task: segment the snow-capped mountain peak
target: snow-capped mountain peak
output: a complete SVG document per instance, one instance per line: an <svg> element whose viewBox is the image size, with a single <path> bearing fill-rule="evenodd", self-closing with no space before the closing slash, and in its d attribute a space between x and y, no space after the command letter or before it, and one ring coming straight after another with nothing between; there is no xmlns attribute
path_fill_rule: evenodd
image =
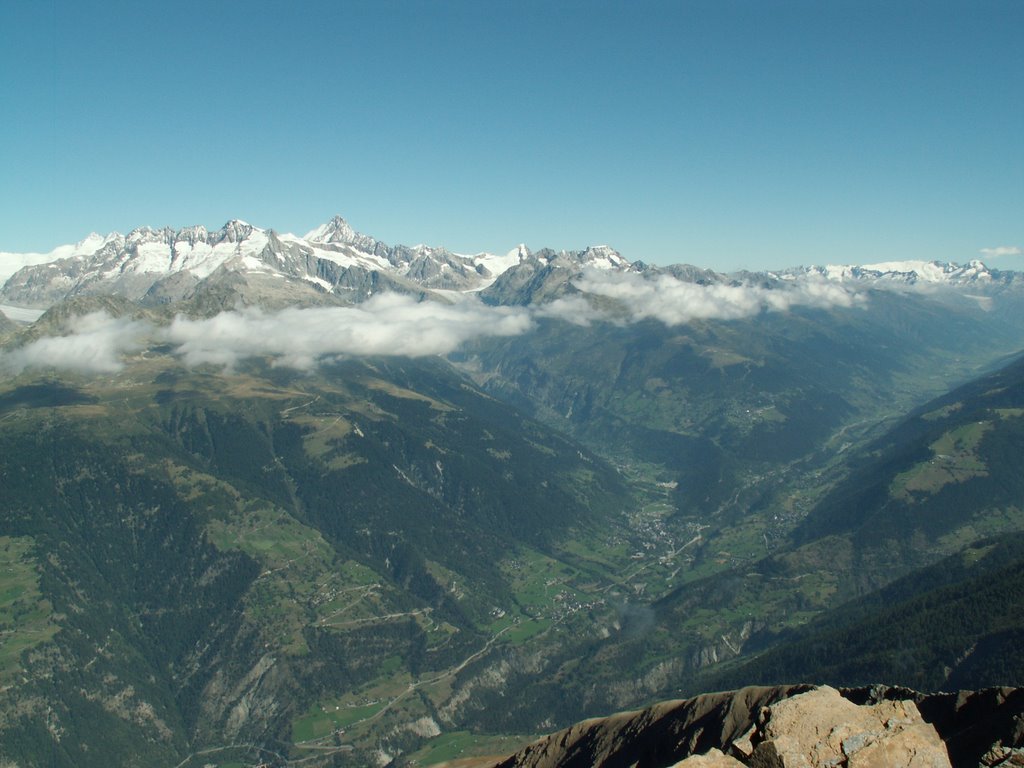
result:
<svg viewBox="0 0 1024 768"><path fill-rule="evenodd" d="M235 243L243 241L250 237L256 229L248 223L239 219L233 219L224 224L215 239L219 242L228 242Z"/></svg>
<svg viewBox="0 0 1024 768"><path fill-rule="evenodd" d="M629 266L629 262L625 259L614 249L606 245L588 246L581 255L581 258L587 266L599 269L621 269Z"/></svg>
<svg viewBox="0 0 1024 768"><path fill-rule="evenodd" d="M486 284L481 286L481 288L491 284L500 275L529 259L532 255L530 251L525 244L520 244L503 255L487 254L479 254L473 257L473 264L478 272L488 278Z"/></svg>
<svg viewBox="0 0 1024 768"><path fill-rule="evenodd" d="M77 243L59 246L48 253L12 253L0 252L0 287L7 281L10 277L23 268L52 263L62 259L90 257L109 243L119 240L123 242L124 238L120 233L115 232L104 236L93 232Z"/></svg>
<svg viewBox="0 0 1024 768"><path fill-rule="evenodd" d="M167 243L172 242L175 233L174 230L168 227L157 229L147 226L143 226L133 230L126 236L125 240L129 243Z"/></svg>
<svg viewBox="0 0 1024 768"><path fill-rule="evenodd" d="M203 225L196 225L189 227L183 228L175 232L174 243L185 243L192 245L198 242L207 242L209 239L209 232Z"/></svg>
<svg viewBox="0 0 1024 768"><path fill-rule="evenodd" d="M318 243L342 243L349 244L357 241L363 237L351 227L343 217L337 215L324 224L307 233L303 239L309 242Z"/></svg>
<svg viewBox="0 0 1024 768"><path fill-rule="evenodd" d="M916 260L871 263L860 265L823 265L784 271L778 276L789 280L804 275L812 275L838 282L874 282L884 285L961 285L993 280L993 274L981 260L973 260L963 265L949 262Z"/></svg>
<svg viewBox="0 0 1024 768"><path fill-rule="evenodd" d="M85 238L74 245L73 247L76 252L84 254L87 253L93 253L105 244L111 237L117 234L105 236L95 232L92 232Z"/></svg>
<svg viewBox="0 0 1024 768"><path fill-rule="evenodd" d="M350 246L367 254L383 255L381 251L391 251L389 247L371 237L358 232L341 215L336 215L326 223L309 232L301 239L307 243L318 245Z"/></svg>
<svg viewBox="0 0 1024 768"><path fill-rule="evenodd" d="M277 233L234 218L213 232L200 225L180 229L140 227L127 234L90 235L74 245L61 246L46 254L0 254L0 304L40 310L75 295L114 294L151 304L170 304L202 295L232 307L237 300L248 303L361 302L378 292L395 291L417 295L479 292L487 302L523 304L546 301L575 289L575 281L587 270L603 270L609 280L626 271L649 277L669 276L681 281L702 284L723 283L825 281L845 283L844 290L865 288L928 289L943 285L969 289L965 293L982 295L1015 281L1014 272L992 271L979 259L962 265L933 261L893 261L864 264L803 267L776 273L740 273L730 276L686 266L652 267L629 261L609 245L594 245L580 251L543 249L533 252L522 243L503 254L464 255L424 244L415 246L389 245L355 231L342 216L337 216L303 236ZM199 291L206 284L213 290Z"/></svg>
<svg viewBox="0 0 1024 768"><path fill-rule="evenodd" d="M498 275L531 255L524 245L504 257L485 254L465 257L434 246L391 246L357 232L339 215L302 237L262 229L235 218L213 232L200 225L181 229L140 227L123 236L115 233L104 237L93 234L75 246L63 246L48 254L11 255L0 262L0 298L11 305L43 308L69 296L87 293L114 293L136 300L164 303L186 299L202 282L221 274L242 275L242 281L233 280L231 290L244 291L250 282L265 293L267 277L276 278L280 300L293 289L298 301L308 300L310 292L333 295L336 301L360 301L378 291L391 290L422 294L424 290L478 291L491 284ZM64 264L73 255L75 264Z"/></svg>

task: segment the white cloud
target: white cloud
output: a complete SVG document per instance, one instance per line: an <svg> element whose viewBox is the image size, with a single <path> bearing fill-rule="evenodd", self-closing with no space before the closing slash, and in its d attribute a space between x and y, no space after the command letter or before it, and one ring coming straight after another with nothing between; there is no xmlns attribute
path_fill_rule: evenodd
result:
<svg viewBox="0 0 1024 768"><path fill-rule="evenodd" d="M1017 246L999 246L991 248L982 248L979 252L984 256L992 258L1011 256L1017 256L1024 255L1024 249Z"/></svg>
<svg viewBox="0 0 1024 768"><path fill-rule="evenodd" d="M246 357L270 355L278 364L303 369L313 368L320 359L341 355L397 355L414 357L447 354L466 341L481 336L509 336L523 333L532 327L532 320L525 308L489 307L474 299L450 305L433 302L418 302L400 294L381 294L356 307L293 308L274 313L251 310L222 313L210 319L193 320L180 316L162 333L188 365L211 363L229 366Z"/></svg>
<svg viewBox="0 0 1024 768"><path fill-rule="evenodd" d="M212 318L193 320L179 315L167 328L157 328L146 322L112 318L103 311L70 319L62 336L41 338L0 356L0 369L15 375L29 368L49 367L91 374L115 373L123 367L122 355L143 349L148 339L170 344L189 366L211 363L229 367L248 357L271 356L277 364L309 370L322 359L340 355L377 355L426 356L447 354L469 339L485 336L509 336L526 332L534 324L528 311L522 308L490 307L473 298L451 305L416 300L396 294L382 294L357 307L296 308L270 313L254 309L221 313Z"/></svg>
<svg viewBox="0 0 1024 768"><path fill-rule="evenodd" d="M825 280L806 280L774 286L720 284L704 285L682 281L665 274L650 278L631 273L610 274L593 270L586 273L573 284L586 293L611 298L622 306L631 320L654 318L668 325L678 325L697 320L730 320L753 316L763 311L786 311L797 306L817 308L849 307L860 302L861 298L843 287ZM557 314L571 320L571 313L586 303L580 299L573 304L566 303L561 307L549 306L549 314ZM593 320L597 311L588 303L584 323Z"/></svg>
<svg viewBox="0 0 1024 768"><path fill-rule="evenodd" d="M580 326L587 326L596 321L602 320L607 321L612 319L606 311L595 306L585 297L578 295L562 296L550 302L532 308L533 316L538 317L548 317L561 319Z"/></svg>
<svg viewBox="0 0 1024 768"><path fill-rule="evenodd" d="M71 318L65 326L66 335L40 338L12 351L0 354L0 367L15 376L28 368L56 368L89 374L115 373L123 367L121 355L143 349L146 335L153 329L148 323L124 318L113 318L105 312L96 312Z"/></svg>
<svg viewBox="0 0 1024 768"><path fill-rule="evenodd" d="M845 289L827 281L803 281L774 288L749 285L697 285L664 275L649 280L634 274L610 274L596 270L586 273L574 284L588 295L567 296L535 308L487 306L474 297L451 304L420 302L402 294L381 294L355 307L291 308L272 313L254 309L224 312L207 319L176 318L167 328L97 312L69 320L62 336L42 338L0 356L0 369L16 374L28 368L50 367L95 374L114 373L123 367L122 356L143 349L150 340L165 343L190 366L207 363L229 367L246 358L268 356L278 365L310 370L323 360L342 355L432 356L448 354L468 340L490 336L515 336L531 330L537 317L556 317L585 326L595 321L628 322L652 317L672 326L700 319L736 319L767 311L784 311L794 306L828 307L853 305L858 299Z"/></svg>

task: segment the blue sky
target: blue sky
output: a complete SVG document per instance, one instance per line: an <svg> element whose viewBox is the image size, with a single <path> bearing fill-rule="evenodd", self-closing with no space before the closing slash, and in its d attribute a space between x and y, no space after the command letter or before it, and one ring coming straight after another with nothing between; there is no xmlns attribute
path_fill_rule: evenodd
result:
<svg viewBox="0 0 1024 768"><path fill-rule="evenodd" d="M0 251L46 251L89 234L145 226L220 225L232 217L300 235L338 213L357 229L390 243L430 243L463 252L611 244L628 258L657 263L687 262L724 270L920 258L966 261L985 248L1024 248L1024 1L921 2L716 0L707 2L393 1L356 2L225 0L1 0L0 25ZM992 265L1024 267L1022 256L998 256Z"/></svg>

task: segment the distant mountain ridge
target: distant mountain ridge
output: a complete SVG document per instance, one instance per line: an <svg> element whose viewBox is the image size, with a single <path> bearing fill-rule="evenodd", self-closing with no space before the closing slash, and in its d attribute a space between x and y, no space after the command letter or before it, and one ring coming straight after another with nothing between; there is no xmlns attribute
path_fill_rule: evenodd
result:
<svg viewBox="0 0 1024 768"><path fill-rule="evenodd" d="M424 245L390 245L355 231L342 217L336 217L302 237L253 226L241 220L231 220L215 232L198 225L181 229L140 227L127 234L90 235L75 245L60 246L47 254L0 254L0 279L5 281L0 292L4 303L42 309L71 296L116 293L147 304L162 304L190 298L201 282L225 280L230 275L277 279L296 287L297 304L312 290L354 304L383 289L416 294L426 291L481 291L507 270L529 259L541 259L580 268L591 263L608 268L624 268L629 264L612 249L601 246L578 252L543 252L536 257L522 245L503 255L488 254L464 255Z"/></svg>
<svg viewBox="0 0 1024 768"><path fill-rule="evenodd" d="M358 303L381 291L394 291L421 296L477 292L490 304L543 303L576 290L572 281L588 268L609 273L633 272L652 279L666 274L680 281L708 285L768 284L783 287L788 283L812 280L848 285L881 286L968 286L985 291L1019 281L1019 273L991 270L978 260L964 265L940 262L910 261L857 266L841 265L802 267L777 272L724 274L687 265L660 267L630 261L608 245L596 245L575 251L533 250L521 244L504 254L458 254L441 247L390 245L355 230L339 215L302 236L268 230L235 218L214 232L200 225L180 229L140 227L126 234L91 234L76 244L60 246L47 254L0 253L0 304L43 309L72 296L114 293L152 306L192 299L201 286L230 284L232 292L259 304L270 294L276 303Z"/></svg>
<svg viewBox="0 0 1024 768"><path fill-rule="evenodd" d="M859 686L882 680L923 690L1021 684L1020 550L1024 370L1016 360L1024 337L1024 278L1018 273L928 262L724 274L688 265L648 266L601 245L575 251L513 249L503 256L381 243L338 217L300 237L233 220L221 228L150 229L90 238L47 254L0 255L0 334L0 478L0 572L0 703L0 763L69 766L254 764L425 766L500 737L480 755L509 754L521 741L586 717L733 686L802 680Z"/></svg>
<svg viewBox="0 0 1024 768"><path fill-rule="evenodd" d="M783 279L807 275L817 275L836 282L880 281L910 285L920 284L949 285L987 284L1004 281L1012 275L1006 271L992 270L980 260L972 260L965 264L960 264L937 261L909 260L859 265L836 265L814 266L783 271L779 274Z"/></svg>

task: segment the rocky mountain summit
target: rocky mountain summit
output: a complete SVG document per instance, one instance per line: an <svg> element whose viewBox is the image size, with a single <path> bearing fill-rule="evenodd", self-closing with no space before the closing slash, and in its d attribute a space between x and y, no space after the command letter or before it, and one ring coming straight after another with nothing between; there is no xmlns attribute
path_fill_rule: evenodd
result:
<svg viewBox="0 0 1024 768"><path fill-rule="evenodd" d="M908 689L880 686L839 690L826 686L797 685L793 686L749 687L731 692L706 694L685 700L663 702L644 710L588 720L539 740L499 762L478 763L496 768L580 768L596 766L642 768L883 768L1024 766L1024 689L998 688L972 692L922 694Z"/></svg>
<svg viewBox="0 0 1024 768"><path fill-rule="evenodd" d="M482 280L474 265L458 262L450 254L421 249L390 248L352 232L342 220L331 230L316 230L309 240L256 227L234 219L213 233L200 226L178 230L141 227L124 236L116 233L103 237L91 236L72 248L55 249L55 260L21 257L24 267L12 274L2 288L4 301L13 305L44 308L66 298L84 295L115 294L153 306L194 298L197 292L217 290L211 286L230 286L241 298L260 298L275 283L288 288L291 303L309 303L310 294L333 294L340 302L357 302L382 289L416 294L426 287L469 289Z"/></svg>
<svg viewBox="0 0 1024 768"><path fill-rule="evenodd" d="M433 291L475 292L487 288L503 273L523 263L531 269L551 264L575 274L588 265L606 269L627 269L630 263L605 245L572 252L547 250L534 254L522 245L503 255L488 254L464 255L425 245L390 245L356 231L339 215L302 237L257 227L234 219L215 232L198 225L181 229L140 227L127 234L90 235L75 245L62 246L47 254L0 254L0 297L5 304L43 309L64 299L84 295L116 294L152 306L193 299L197 293L211 293L226 285L248 303L263 303L281 292L272 285L289 287L292 303L309 304L317 293L337 303L357 303L383 290L423 296Z"/></svg>
<svg viewBox="0 0 1024 768"><path fill-rule="evenodd" d="M1005 281L1011 276L1007 272L989 269L981 260L972 260L965 264L915 260L859 265L836 265L816 266L783 272L781 276L816 275L836 282L871 281L881 283L912 285L988 285Z"/></svg>
<svg viewBox="0 0 1024 768"><path fill-rule="evenodd" d="M607 244L576 250L531 250L522 244L505 253L457 254L442 247L391 245L355 230L344 218L338 216L300 237L232 219L217 231L197 225L180 229L140 227L128 233L91 234L76 244L60 246L48 254L0 253L0 304L41 310L66 299L79 296L114 294L153 307L192 301L200 313L238 304L269 306L359 303L387 291L448 300L452 293L479 293L488 304L513 305L542 304L579 291L582 274L638 276L652 282L667 279L684 284L724 287L751 286L774 290L807 283L863 288L928 289L951 287L985 295L1019 282L1016 273L990 270L979 260L964 265L919 261L895 262L860 266L842 265L803 267L778 272L722 274L688 265L654 266L628 260Z"/></svg>
<svg viewBox="0 0 1024 768"><path fill-rule="evenodd" d="M1022 694L995 685L1023 686L1024 516L1024 368L1017 362L1024 331L1024 278L1016 273L933 271L934 282L899 280L928 266L863 272L735 273L631 263L608 246L465 256L429 246L389 246L336 219L300 238L234 221L213 232L202 227L92 237L46 254L0 254L0 478L0 569L11 588L0 606L0 763L77 768L129 765L422 766L471 755L478 766L676 766L681 760L766 768L872 768L876 765L1022 765ZM743 688L569 726L576 721L665 699L784 680L814 680L835 686ZM536 734L566 729L500 761ZM858 688L880 678L908 688ZM908 689L980 691L925 696Z"/></svg>

